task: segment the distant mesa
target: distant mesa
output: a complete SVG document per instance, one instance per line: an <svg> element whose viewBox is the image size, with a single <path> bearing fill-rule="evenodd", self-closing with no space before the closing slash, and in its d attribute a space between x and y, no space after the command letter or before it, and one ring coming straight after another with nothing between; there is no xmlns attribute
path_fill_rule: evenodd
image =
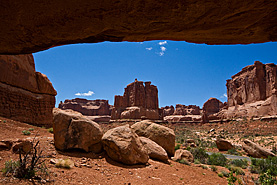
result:
<svg viewBox="0 0 277 185"><path fill-rule="evenodd" d="M124 94L123 96L116 95L115 97L114 106L112 110L111 118L112 120L121 119L140 119L142 118L154 120L158 120L159 118L158 91L157 87L153 85L151 85L151 82L147 82L139 81L136 78L135 81L127 86L125 89Z"/></svg>
<svg viewBox="0 0 277 185"><path fill-rule="evenodd" d="M102 100L98 99L94 100L89 100L80 98L76 98L71 100L66 99L63 104L62 100L59 105L59 108L63 110L71 109L72 110L79 112L88 118L94 121L99 122L107 122L110 120L111 112L113 106L108 103L108 100Z"/></svg>

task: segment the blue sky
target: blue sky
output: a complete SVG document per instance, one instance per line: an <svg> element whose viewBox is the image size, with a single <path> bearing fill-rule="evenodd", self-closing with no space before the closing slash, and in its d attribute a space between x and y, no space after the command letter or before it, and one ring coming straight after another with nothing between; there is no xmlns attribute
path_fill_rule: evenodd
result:
<svg viewBox="0 0 277 185"><path fill-rule="evenodd" d="M57 47L34 54L36 70L47 75L58 93L56 97L56 107L60 101L67 99L80 98L93 99L108 99L110 104L114 104L114 95L123 95L124 88L136 78L141 81L150 81L158 87L159 95L159 103L160 107L168 105L183 104L188 105L193 104L202 107L203 103L211 97L217 98L223 102L227 100L226 96L226 80L238 72L244 67L252 64L257 60L263 63L277 63L277 42L270 43L243 45L216 45L194 44L181 41L148 41L146 42L124 42L114 43L108 42L89 44L78 44L62 46Z"/></svg>

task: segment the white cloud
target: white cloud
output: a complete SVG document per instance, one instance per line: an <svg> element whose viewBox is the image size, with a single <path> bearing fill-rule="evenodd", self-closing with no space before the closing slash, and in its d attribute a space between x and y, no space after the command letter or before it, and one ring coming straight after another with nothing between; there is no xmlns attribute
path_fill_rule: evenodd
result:
<svg viewBox="0 0 277 185"><path fill-rule="evenodd" d="M160 47L161 50L158 54L161 56L163 56L166 50L167 49L163 46Z"/></svg>
<svg viewBox="0 0 277 185"><path fill-rule="evenodd" d="M227 98L227 94L225 93L219 98Z"/></svg>
<svg viewBox="0 0 277 185"><path fill-rule="evenodd" d="M167 41L162 41L158 43L159 45L163 45L167 44Z"/></svg>
<svg viewBox="0 0 277 185"><path fill-rule="evenodd" d="M154 48L150 47L148 48L146 48L146 50L150 51Z"/></svg>
<svg viewBox="0 0 277 185"><path fill-rule="evenodd" d="M79 93L79 92L74 95L78 96L91 96L96 93L92 92L94 91L89 91L86 93Z"/></svg>

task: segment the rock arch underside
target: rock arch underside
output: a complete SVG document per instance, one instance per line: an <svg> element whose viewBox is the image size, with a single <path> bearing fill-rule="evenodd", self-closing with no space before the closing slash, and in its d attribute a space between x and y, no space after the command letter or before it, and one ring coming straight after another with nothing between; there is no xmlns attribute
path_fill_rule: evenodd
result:
<svg viewBox="0 0 277 185"><path fill-rule="evenodd" d="M165 0L154 1L136 0L120 0L116 1L96 0L87 0L77 1L73 0L61 1L56 0L40 1L27 0L23 1L6 0L0 7L0 80L0 115L21 121L38 125L52 126L52 108L54 108L56 91L46 76L35 71L35 66L32 53L44 50L61 45L79 43L94 43L106 41L120 42L125 41L139 42L153 40L166 40L185 41L194 43L219 44L240 44L261 43L273 41L277 41L277 0L219 0L175 0L171 1Z"/></svg>
<svg viewBox="0 0 277 185"><path fill-rule="evenodd" d="M1 4L0 9L1 22L0 23L0 54L27 54L43 50L60 45L78 43L93 43L105 41L113 41L117 42L126 41L170 40L185 41L196 43L217 44L243 44L268 42L277 40L277 1L273 0L223 0L219 1L215 0L210 1L200 0L176 0L172 1L162 0L156 1L134 0L120 0L116 1L94 0L95 1L88 0L76 1L72 0L64 1L53 0L43 1L33 1L29 0L21 1L16 1L8 0Z"/></svg>

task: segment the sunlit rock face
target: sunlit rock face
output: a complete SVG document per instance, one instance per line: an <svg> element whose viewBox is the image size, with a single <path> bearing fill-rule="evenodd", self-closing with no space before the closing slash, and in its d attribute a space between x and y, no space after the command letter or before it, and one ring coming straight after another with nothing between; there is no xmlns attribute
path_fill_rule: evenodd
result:
<svg viewBox="0 0 277 185"><path fill-rule="evenodd" d="M113 1L91 0L73 1L60 1L56 0L40 1L30 1L32 0L18 1L8 0L0 6L0 15L1 19L0 26L0 53L5 54L18 54L31 53L43 50L60 45L76 43L93 43L105 41L131 41L166 40L186 41L195 43L218 44L242 44L268 42L277 40L277 1L253 0L224 0L220 1L216 0L207 1L203 0L169 1L165 0L153 1L129 0Z"/></svg>
<svg viewBox="0 0 277 185"><path fill-rule="evenodd" d="M26 55L0 55L0 116L10 118L16 120L41 126L52 127L53 120L52 111L55 105L55 100L56 92L46 75L40 73L35 71L35 67L34 60L32 54Z"/></svg>
<svg viewBox="0 0 277 185"><path fill-rule="evenodd" d="M277 69L276 65L272 63L268 64L263 64L257 60L253 65L249 65L244 68L238 73L232 76L232 79L228 80L226 86L227 86L228 104L228 109L224 111L226 117L257 117L266 116L277 115L277 100L276 96L277 90Z"/></svg>
<svg viewBox="0 0 277 185"><path fill-rule="evenodd" d="M147 82L137 81L137 78L133 83L129 84L125 89L125 91L123 96L115 96L114 107L112 111L111 119L139 119L143 118L154 119L159 119L158 96L158 90L156 86L152 85L151 86L151 82Z"/></svg>

